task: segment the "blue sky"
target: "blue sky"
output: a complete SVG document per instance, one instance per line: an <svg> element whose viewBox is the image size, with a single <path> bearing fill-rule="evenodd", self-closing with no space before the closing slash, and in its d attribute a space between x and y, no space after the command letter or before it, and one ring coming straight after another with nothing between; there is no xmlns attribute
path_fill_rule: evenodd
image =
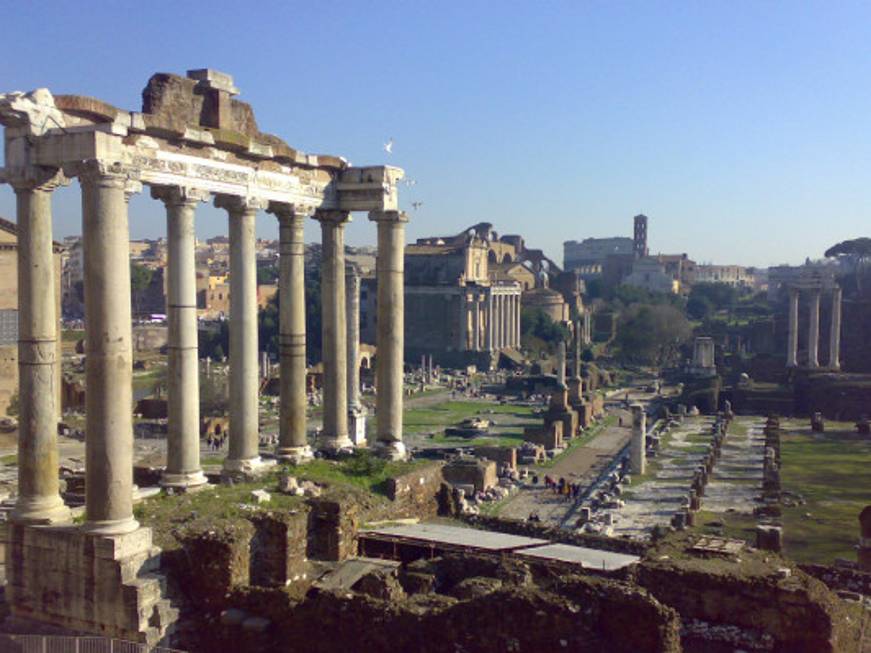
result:
<svg viewBox="0 0 871 653"><path fill-rule="evenodd" d="M687 252L698 261L766 265L818 256L835 241L868 234L871 192L871 4L792 2L275 2L235 2L4 3L0 35L0 91L47 87L54 92L91 95L128 109L141 109L140 93L151 73L210 67L233 74L242 98L253 105L261 130L275 133L300 150L343 155L357 165L389 163L403 167L418 185L403 191L403 204L424 203L410 214L409 237L455 232L476 221L490 221L500 233L522 233L530 246L541 247L561 262L563 240L631 233L631 217L641 211L649 216L651 251ZM162 206L144 195L131 202L131 236L142 237L165 234ZM56 194L55 229L57 237L80 232L79 192L75 185ZM198 232L203 236L226 232L226 214L205 206L198 212ZM350 244L374 243L375 228L360 213L348 230ZM5 186L0 191L0 214L14 219L14 194ZM264 214L258 219L262 236L275 236L274 218ZM394 153L388 157L381 144L394 137ZM312 223L306 237L319 239Z"/></svg>

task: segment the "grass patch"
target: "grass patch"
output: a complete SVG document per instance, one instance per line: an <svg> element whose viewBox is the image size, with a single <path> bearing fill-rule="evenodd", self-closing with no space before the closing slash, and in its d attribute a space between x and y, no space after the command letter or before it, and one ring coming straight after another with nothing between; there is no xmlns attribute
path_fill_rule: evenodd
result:
<svg viewBox="0 0 871 653"><path fill-rule="evenodd" d="M298 466L289 466L285 468L286 472L295 475L300 478L330 485L350 485L377 494L386 494L387 480L426 466L437 464L432 461L423 460L407 461L387 461L367 452L360 451L340 461L322 460L313 460Z"/></svg>
<svg viewBox="0 0 871 653"><path fill-rule="evenodd" d="M695 513L695 524L692 530L700 534L722 536L734 539L741 539L753 544L755 539L756 518L752 515L737 513L718 513L704 510L700 510ZM722 524L722 526L709 525L707 524Z"/></svg>
<svg viewBox="0 0 871 653"><path fill-rule="evenodd" d="M77 342L83 338L85 334L84 330L68 329L62 330L61 338L62 342L70 342L74 343Z"/></svg>
<svg viewBox="0 0 871 653"><path fill-rule="evenodd" d="M859 533L858 514L868 503L868 489L871 484L871 442L846 429L838 432L832 430L819 434L787 432L782 438L781 453L782 457L781 478L783 490L799 494L805 499L806 505L783 508L784 548L789 556L801 562L831 563L837 557L855 560L855 547Z"/></svg>
<svg viewBox="0 0 871 653"><path fill-rule="evenodd" d="M17 464L18 458L18 454L8 454L10 455L0 456L0 464L6 465Z"/></svg>
<svg viewBox="0 0 871 653"><path fill-rule="evenodd" d="M586 445L602 432L605 429L614 426L617 422L619 418L615 415L609 415L601 422L589 429L579 436L571 439L563 452L551 459L543 463L536 466L537 469L547 469L552 467L563 457L577 447Z"/></svg>

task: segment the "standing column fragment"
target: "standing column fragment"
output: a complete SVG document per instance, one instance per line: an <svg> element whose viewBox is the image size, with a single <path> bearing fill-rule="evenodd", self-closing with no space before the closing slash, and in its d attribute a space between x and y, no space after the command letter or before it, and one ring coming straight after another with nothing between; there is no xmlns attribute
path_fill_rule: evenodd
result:
<svg viewBox="0 0 871 653"><path fill-rule="evenodd" d="M798 333L798 315L799 293L797 288L792 287L788 289L789 297L788 320L788 334L787 367L797 367Z"/></svg>
<svg viewBox="0 0 871 653"><path fill-rule="evenodd" d="M167 271L168 365L168 414L167 465L161 479L161 485L176 488L190 488L205 484L207 480L201 469L199 441L199 386L194 213L196 204L209 198L207 193L176 187L155 187L151 189L151 196L164 202L167 213L168 259Z"/></svg>
<svg viewBox="0 0 871 653"><path fill-rule="evenodd" d="M292 205L272 202L268 210L277 216L279 224L279 345L280 367L279 441L276 451L277 458L297 464L312 458L313 454L307 439L306 428L306 336L304 234L304 220L307 213Z"/></svg>
<svg viewBox="0 0 871 653"><path fill-rule="evenodd" d="M820 289L816 288L811 291L809 310L808 349L808 367L815 368L819 366L818 356L819 340L820 297Z"/></svg>
<svg viewBox="0 0 871 653"><path fill-rule="evenodd" d="M343 211L316 211L314 218L320 222L322 231L322 251L321 274L323 364L323 430L319 447L333 451L353 446L348 434L347 368L346 301L344 235L345 226L350 220L350 213ZM379 306L379 326L380 330L381 307Z"/></svg>
<svg viewBox="0 0 871 653"><path fill-rule="evenodd" d="M229 216L230 265L230 359L229 390L230 420L229 451L223 465L224 476L228 477L256 475L267 464L259 457L259 414L258 401L259 387L255 221L257 211L266 207L266 203L256 199L219 194L215 199L215 207L227 209Z"/></svg>
<svg viewBox="0 0 871 653"><path fill-rule="evenodd" d="M53 172L46 179L13 181L16 198L18 236L18 357L19 383L18 496L10 517L15 522L46 524L70 521L70 512L59 496L57 426L59 413L57 379L58 364L57 349L56 276L53 255L51 193L64 179L61 174Z"/></svg>
<svg viewBox="0 0 871 653"><path fill-rule="evenodd" d="M86 532L113 535L131 532L140 527L133 515L132 329L127 192L129 179L123 168L92 160L80 166L79 177L82 189L86 359L86 521L83 528Z"/></svg>
<svg viewBox="0 0 871 653"><path fill-rule="evenodd" d="M842 289L838 286L834 286L832 294L831 316L830 329L829 362L828 367L833 370L840 370L840 365L839 353L840 349L840 338L842 311Z"/></svg>
<svg viewBox="0 0 871 653"><path fill-rule="evenodd" d="M376 403L377 436L376 449L383 456L392 459L402 459L406 457L406 449L402 440L403 396L404 320L404 250L406 215L398 211L372 211L368 218L377 224L378 236L378 249L376 263L378 312L376 376L378 389ZM476 319L476 329L481 325Z"/></svg>
<svg viewBox="0 0 871 653"><path fill-rule="evenodd" d="M353 444L358 447L366 445L366 409L361 400L360 387L360 290L361 282L359 272L354 264L346 265L346 298L347 344L348 423L349 436ZM422 365L422 373L425 369L425 356Z"/></svg>
<svg viewBox="0 0 871 653"><path fill-rule="evenodd" d="M645 473L646 461L646 417L644 406L636 403L631 406L632 416L632 430L630 446L630 470L633 475L642 475Z"/></svg>

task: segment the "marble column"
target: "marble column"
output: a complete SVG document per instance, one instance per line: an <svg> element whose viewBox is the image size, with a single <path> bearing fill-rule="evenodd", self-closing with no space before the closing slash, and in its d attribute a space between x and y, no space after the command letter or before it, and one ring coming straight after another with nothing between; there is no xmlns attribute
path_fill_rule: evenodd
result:
<svg viewBox="0 0 871 653"><path fill-rule="evenodd" d="M312 458L313 454L306 435L307 406L306 385L306 324L304 271L305 267L304 220L307 213L292 205L272 202L267 210L277 216L279 224L279 343L280 369L279 441L276 451L277 458L297 464Z"/></svg>
<svg viewBox="0 0 871 653"><path fill-rule="evenodd" d="M644 406L636 403L631 406L632 416L632 431L630 445L630 472L635 475L642 475L645 473L646 461L646 417Z"/></svg>
<svg viewBox="0 0 871 653"><path fill-rule="evenodd" d="M485 350L490 351L497 350L495 326L494 322L496 307L496 298L491 290L487 296L486 301L485 347Z"/></svg>
<svg viewBox="0 0 871 653"><path fill-rule="evenodd" d="M122 167L92 160L81 165L79 172L83 211L83 256L84 260L86 379L86 521L83 528L86 532L104 535L114 535L132 532L140 526L133 516L133 450L132 329L127 191L135 190Z"/></svg>
<svg viewBox="0 0 871 653"><path fill-rule="evenodd" d="M591 314L589 310L585 310L583 316L583 342L584 346L590 346L592 339L592 318Z"/></svg>
<svg viewBox="0 0 871 653"><path fill-rule="evenodd" d="M57 373L60 363L57 352L58 321L56 295L56 272L53 255L51 194L56 187L66 181L63 175L51 170L37 179L17 179L12 182L16 197L17 225L18 325L19 415L18 446L18 496L10 518L19 523L49 524L70 521L70 512L59 495L57 427L60 410L58 402Z"/></svg>
<svg viewBox="0 0 871 653"><path fill-rule="evenodd" d="M404 323L404 250L406 214L398 211L372 211L368 218L377 224L378 238L378 247L376 263L378 312L377 347L377 365L376 369L378 389L376 402L377 436L376 448L379 454L391 459L405 459L406 451L402 438L403 430L403 395Z"/></svg>
<svg viewBox="0 0 871 653"><path fill-rule="evenodd" d="M474 351L481 351L481 309L480 298L477 292L475 292L472 297L473 313L473 330L472 347Z"/></svg>
<svg viewBox="0 0 871 653"><path fill-rule="evenodd" d="M361 400L360 385L360 290L361 283L359 273L355 265L346 265L346 308L347 330L347 371L348 425L349 436L354 446L366 446L366 409ZM425 360L422 369L425 380Z"/></svg>
<svg viewBox="0 0 871 653"><path fill-rule="evenodd" d="M167 342L168 358L167 389L168 411L167 460L161 480L163 486L178 488L196 487L208 482L200 466L199 427L199 383L194 214L197 203L208 200L208 193L179 187L152 186L151 197L163 201L167 212L167 310L168 332Z"/></svg>
<svg viewBox="0 0 871 653"><path fill-rule="evenodd" d="M520 294L515 295L514 308L514 335L515 345L519 350L521 347L521 327L522 305L522 295Z"/></svg>
<svg viewBox="0 0 871 653"><path fill-rule="evenodd" d="M257 211L266 208L266 203L258 199L219 194L214 201L215 206L227 210L229 217L230 330L229 337L229 405L230 415L228 456L224 459L223 472L228 477L258 474L266 464L259 455L259 384L255 220Z"/></svg>
<svg viewBox="0 0 871 653"><path fill-rule="evenodd" d="M566 347L565 342L560 341L558 345L557 358L557 383L560 388L565 388L566 384Z"/></svg>
<svg viewBox="0 0 871 653"><path fill-rule="evenodd" d="M319 444L321 448L333 451L352 446L348 433L347 362L346 308L344 227L350 220L350 213L345 211L318 211L313 216L321 223L322 235L321 286L322 308L323 376L323 427L321 440ZM381 309L380 304L378 318L380 332ZM379 382L378 395L383 390ZM378 356L380 365L380 350Z"/></svg>
<svg viewBox="0 0 871 653"><path fill-rule="evenodd" d="M506 318L507 316L507 308L505 295L498 295L497 320L497 338L498 348L502 349L506 346L507 324Z"/></svg>
<svg viewBox="0 0 871 653"><path fill-rule="evenodd" d="M811 289L809 312L808 347L808 367L815 368L819 366L818 357L819 335L820 303L820 288Z"/></svg>
<svg viewBox="0 0 871 653"><path fill-rule="evenodd" d="M798 331L798 315L799 293L799 289L791 286L788 290L789 297L788 320L788 334L787 367L797 367Z"/></svg>
<svg viewBox="0 0 871 653"><path fill-rule="evenodd" d="M840 365L839 355L840 349L840 339L842 308L842 289L838 286L834 286L832 296L830 331L829 362L828 367L833 370L840 370Z"/></svg>
<svg viewBox="0 0 871 653"><path fill-rule="evenodd" d="M460 314L459 315L459 351L468 351L470 347L469 344L469 302L467 294L464 288L461 288L459 299Z"/></svg>

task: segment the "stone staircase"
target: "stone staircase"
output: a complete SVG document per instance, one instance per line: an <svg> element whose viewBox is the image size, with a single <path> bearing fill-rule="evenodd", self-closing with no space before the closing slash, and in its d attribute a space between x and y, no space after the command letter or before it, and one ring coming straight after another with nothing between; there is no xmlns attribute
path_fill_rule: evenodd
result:
<svg viewBox="0 0 871 653"><path fill-rule="evenodd" d="M115 536L97 536L84 533L76 526L27 526L7 523L5 527L7 586L7 599L12 615L18 618L50 623L78 633L87 633L144 643L150 646L171 644L180 612L167 595L165 578L160 572L160 549L153 545L151 529L142 527L131 533Z"/></svg>

